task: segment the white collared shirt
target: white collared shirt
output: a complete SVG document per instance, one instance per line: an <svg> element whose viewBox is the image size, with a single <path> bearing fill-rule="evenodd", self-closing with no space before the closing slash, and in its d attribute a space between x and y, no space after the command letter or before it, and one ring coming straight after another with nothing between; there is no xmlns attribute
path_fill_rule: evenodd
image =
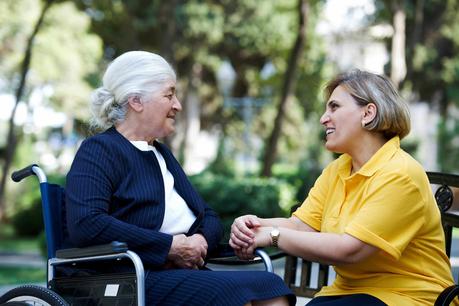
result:
<svg viewBox="0 0 459 306"><path fill-rule="evenodd" d="M177 192L174 186L174 178L167 168L166 163L162 155L157 151L155 147L150 145L145 141L131 141L132 144L141 151L153 151L159 163L164 182L165 198L165 213L162 225L159 231L168 234L174 235L187 233L193 223L196 219L196 217L184 200Z"/></svg>

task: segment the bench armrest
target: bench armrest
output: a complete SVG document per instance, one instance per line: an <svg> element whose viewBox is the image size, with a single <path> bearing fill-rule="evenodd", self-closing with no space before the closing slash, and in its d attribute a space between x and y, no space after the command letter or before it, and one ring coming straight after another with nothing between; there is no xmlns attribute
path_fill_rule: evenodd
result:
<svg viewBox="0 0 459 306"><path fill-rule="evenodd" d="M262 262L265 266L266 271L273 273L272 260L280 258L286 255L284 252L277 252L274 254L267 255L269 254L263 249L256 249L255 252L256 257L252 260L242 260L237 258L233 249L227 244L220 244L217 249L217 250L212 253L210 258L207 259L207 263L232 266L257 264Z"/></svg>

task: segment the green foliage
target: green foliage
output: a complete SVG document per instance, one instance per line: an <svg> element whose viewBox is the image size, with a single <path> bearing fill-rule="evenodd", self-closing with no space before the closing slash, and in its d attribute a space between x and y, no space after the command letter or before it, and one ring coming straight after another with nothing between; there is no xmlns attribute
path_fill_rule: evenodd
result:
<svg viewBox="0 0 459 306"><path fill-rule="evenodd" d="M218 148L217 154L216 158L212 161L206 169L205 172L230 178L234 178L236 175L235 163L234 159L230 159L225 157L225 149L224 142L220 141Z"/></svg>
<svg viewBox="0 0 459 306"><path fill-rule="evenodd" d="M404 10L406 14L406 46L407 78L403 84L403 88L411 99L430 103L432 109L439 113L441 122L438 126L437 149L437 161L441 170L449 172L458 171L457 155L459 148L457 137L458 132L457 123L458 117L454 107L459 106L459 2L455 0L433 0L431 1L404 1ZM392 23L391 5L395 0L387 1L380 0L375 2L377 7L376 20L382 23Z"/></svg>
<svg viewBox="0 0 459 306"><path fill-rule="evenodd" d="M31 238L29 237L23 238L25 237L16 237L13 232L6 237L4 235L0 235L0 252L25 253L30 253L38 251L38 247L36 237ZM2 227L6 227L10 225L2 225Z"/></svg>
<svg viewBox="0 0 459 306"><path fill-rule="evenodd" d="M41 198L39 183L35 176L24 179L18 184L16 192L18 194L12 199L12 204L9 210L10 221L16 235L24 237L37 237L43 230L43 222ZM54 173L47 174L47 177L49 182L61 185L65 185L65 176Z"/></svg>
<svg viewBox="0 0 459 306"><path fill-rule="evenodd" d="M307 159L300 162L298 166L294 167L286 165L278 165L273 168L273 176L291 185L294 191L293 199L295 204L301 204L306 198L310 190L321 173L322 169L317 163Z"/></svg>
<svg viewBox="0 0 459 306"><path fill-rule="evenodd" d="M38 18L40 2L33 0L21 0L19 1L0 1L0 41L2 42L0 45L0 64L1 78L12 78L16 71L21 58L22 52L25 48L28 36L32 30L34 20ZM9 89L7 86L3 89Z"/></svg>
<svg viewBox="0 0 459 306"><path fill-rule="evenodd" d="M419 145L419 140L417 139L407 138L409 139L403 139L401 142L401 148L415 158L416 158L417 152Z"/></svg>
<svg viewBox="0 0 459 306"><path fill-rule="evenodd" d="M248 214L254 214L260 217L277 217L286 216L291 204L291 195L286 184L281 181L275 179L255 178L251 177L239 178L227 177L219 175L214 175L208 172L190 177L191 181L205 201L217 212L222 220L227 238L230 231L230 226L235 218L241 215Z"/></svg>
<svg viewBox="0 0 459 306"><path fill-rule="evenodd" d="M97 69L99 60L102 54L102 47L101 40L96 36L88 32L90 23L89 17L85 14L78 11L73 3L67 1L53 4L45 17L43 25L37 35L33 51L30 72L27 80L28 92L35 88L44 88L50 85L53 91L49 98L57 109L65 111L77 117L87 118L88 114L86 105L91 88L86 81L87 77ZM0 48L0 84L4 85L4 91L13 93L15 89L20 65L24 55L25 45L39 14L41 7L41 1L31 0L19 0L15 1L0 1L0 39L2 43Z"/></svg>
<svg viewBox="0 0 459 306"><path fill-rule="evenodd" d="M18 188L15 191L15 197L11 201L9 208L9 215L16 215L19 211L29 209L34 205L34 203L40 202L41 197L40 194L39 184L37 180L33 177L24 180L19 183L20 184L13 186Z"/></svg>
<svg viewBox="0 0 459 306"><path fill-rule="evenodd" d="M37 37L37 43L32 64L32 68L40 79L40 84L52 84L54 92L50 99L56 108L79 118L88 118L87 103L91 88L86 80L98 67L99 60L102 55L102 43L99 37L88 32L90 24L89 16L78 11L73 3L65 2L53 5L46 19L46 25Z"/></svg>
<svg viewBox="0 0 459 306"><path fill-rule="evenodd" d="M438 131L438 152L437 161L440 167L440 170L449 173L459 173L459 159L457 158L459 155L459 120L451 118L446 121L444 119L439 122Z"/></svg>
<svg viewBox="0 0 459 306"><path fill-rule="evenodd" d="M38 236L42 232L44 228L41 205L41 199L39 198L33 202L31 206L18 211L17 213L13 215L11 222L14 228L17 235L23 237L31 237Z"/></svg>
<svg viewBox="0 0 459 306"><path fill-rule="evenodd" d="M171 61L177 69L179 78L183 80L183 84L196 83L190 77L191 71L198 74L199 85L194 85L201 102L202 109L203 129L210 129L216 125L220 127L227 122L236 126L226 134L236 140L240 132L241 118L236 111L222 111L222 103L216 84L216 72L223 60L229 60L236 70L237 80L233 95L238 96L248 95L253 96L262 94L264 88L268 86L275 92L280 92L288 55L293 45L297 29L298 16L296 0L277 1L273 0L251 0L209 1L193 0L182 2L122 0L115 3L110 1L75 1L80 9L90 13L92 20L92 30L102 38L106 46L114 51L108 57L113 57L127 50L128 45L160 53ZM320 41L320 37L314 33L321 6L320 1L310 1L310 13L308 17L307 49L301 63L301 87L299 100L311 110L317 101L317 88L322 82L322 75L324 63L324 46ZM259 71L268 61L275 66L275 75L269 80L261 80ZM266 105L269 109L275 105Z"/></svg>

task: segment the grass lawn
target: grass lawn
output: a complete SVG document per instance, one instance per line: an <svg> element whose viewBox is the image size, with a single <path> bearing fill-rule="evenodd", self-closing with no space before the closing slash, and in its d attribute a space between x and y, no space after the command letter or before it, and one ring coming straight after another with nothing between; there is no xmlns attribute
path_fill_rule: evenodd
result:
<svg viewBox="0 0 459 306"><path fill-rule="evenodd" d="M41 283L46 281L46 268L7 266L2 266L0 262L0 286L5 285L9 285L31 283ZM19 237L15 237L10 224L0 224L0 253L4 252L7 253L40 253L38 237L27 238Z"/></svg>
<svg viewBox="0 0 459 306"><path fill-rule="evenodd" d="M34 252L39 253L39 247L37 239L27 238L3 238L5 239L0 239L0 252L5 252L12 253L10 252L25 253Z"/></svg>
<svg viewBox="0 0 459 306"><path fill-rule="evenodd" d="M46 272L45 268L18 267L10 267L0 266L0 285L7 285L18 284L46 282Z"/></svg>
<svg viewBox="0 0 459 306"><path fill-rule="evenodd" d="M19 252L17 253L26 252L39 252L39 241L38 237L16 237L14 234L14 230L10 224L0 224L0 252Z"/></svg>

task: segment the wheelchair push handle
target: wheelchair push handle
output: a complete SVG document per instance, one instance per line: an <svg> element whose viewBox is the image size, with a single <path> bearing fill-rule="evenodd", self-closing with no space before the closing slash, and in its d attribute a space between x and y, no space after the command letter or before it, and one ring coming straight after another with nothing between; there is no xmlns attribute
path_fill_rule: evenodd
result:
<svg viewBox="0 0 459 306"><path fill-rule="evenodd" d="M25 178L32 175L36 175L39 179L40 183L45 182L47 181L46 176L39 166L36 164L32 164L24 168L13 172L11 176L12 180L16 182L19 182Z"/></svg>

